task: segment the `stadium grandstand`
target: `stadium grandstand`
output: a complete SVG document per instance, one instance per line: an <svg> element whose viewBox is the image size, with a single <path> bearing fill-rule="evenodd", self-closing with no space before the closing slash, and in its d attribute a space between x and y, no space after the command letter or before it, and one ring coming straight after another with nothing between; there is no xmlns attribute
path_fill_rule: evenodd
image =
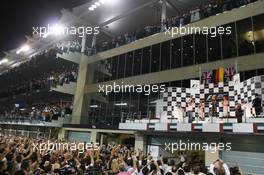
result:
<svg viewBox="0 0 264 175"><path fill-rule="evenodd" d="M29 33L22 33L25 39L20 47L13 46L3 52L0 57L0 175L38 175L42 174L77 175L85 174L90 175L263 175L264 149L264 106L264 0L78 0L73 3L60 0L46 1L41 5L32 6L28 4L21 5L33 19L26 19L24 24L20 23L19 12L13 14L21 30L29 25ZM57 12L59 16L54 23L46 23L42 26L38 25L44 21L33 22L34 16L42 12L45 7L52 8L59 5ZM52 14L42 14L45 20ZM15 38L10 34L2 38L5 43L5 37ZM6 48L5 44L0 43L0 47Z"/></svg>

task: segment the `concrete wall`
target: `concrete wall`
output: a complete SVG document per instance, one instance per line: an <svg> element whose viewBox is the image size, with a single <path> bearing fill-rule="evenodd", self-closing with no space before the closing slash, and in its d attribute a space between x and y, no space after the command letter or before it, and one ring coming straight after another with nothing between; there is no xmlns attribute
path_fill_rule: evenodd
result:
<svg viewBox="0 0 264 175"><path fill-rule="evenodd" d="M62 86L58 85L55 87L54 87L50 89L57 92L61 92L62 93L74 95L76 91L76 89L77 83L75 82L71 82L68 84L64 83Z"/></svg>
<svg viewBox="0 0 264 175"><path fill-rule="evenodd" d="M88 61L87 56L83 55L82 55L80 63L79 68L77 83L76 90L74 98L73 108L73 112L71 122L73 124L79 124L82 122L86 122L88 119L88 112L90 100L89 96L90 95L85 93L85 85L91 83L93 78L93 73L94 73L93 69L91 65L88 65Z"/></svg>

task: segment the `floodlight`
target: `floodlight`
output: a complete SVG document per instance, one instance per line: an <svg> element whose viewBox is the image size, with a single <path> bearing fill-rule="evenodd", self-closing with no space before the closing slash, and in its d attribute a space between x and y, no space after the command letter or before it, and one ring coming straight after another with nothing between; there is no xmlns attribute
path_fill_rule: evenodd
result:
<svg viewBox="0 0 264 175"><path fill-rule="evenodd" d="M91 105L90 108L98 108L98 105Z"/></svg>
<svg viewBox="0 0 264 175"><path fill-rule="evenodd" d="M8 61L9 60L5 58L1 60L1 63L7 63Z"/></svg>
<svg viewBox="0 0 264 175"><path fill-rule="evenodd" d="M95 9L92 7L87 8L90 10L88 11L93 11Z"/></svg>
<svg viewBox="0 0 264 175"><path fill-rule="evenodd" d="M20 54L22 52L26 52L30 50L30 46L26 44L24 45L19 49L16 51L16 54Z"/></svg>
<svg viewBox="0 0 264 175"><path fill-rule="evenodd" d="M9 60L5 58L1 60L0 61L0 65L4 64L2 63L7 63L8 61Z"/></svg>
<svg viewBox="0 0 264 175"><path fill-rule="evenodd" d="M101 4L99 2L96 2L94 3L98 8Z"/></svg>
<svg viewBox="0 0 264 175"><path fill-rule="evenodd" d="M94 3L91 7L95 9L97 7Z"/></svg>
<svg viewBox="0 0 264 175"><path fill-rule="evenodd" d="M29 45L26 45L22 46L21 50L24 52L30 51L28 50L30 49Z"/></svg>
<svg viewBox="0 0 264 175"><path fill-rule="evenodd" d="M51 34L55 35L59 35L63 34L64 30L64 26L57 24L53 25L51 28L51 32L50 30Z"/></svg>
<svg viewBox="0 0 264 175"><path fill-rule="evenodd" d="M116 106L127 106L127 103L115 103L117 104L113 104Z"/></svg>
<svg viewBox="0 0 264 175"><path fill-rule="evenodd" d="M105 0L99 0L100 3L103 4L105 3Z"/></svg>

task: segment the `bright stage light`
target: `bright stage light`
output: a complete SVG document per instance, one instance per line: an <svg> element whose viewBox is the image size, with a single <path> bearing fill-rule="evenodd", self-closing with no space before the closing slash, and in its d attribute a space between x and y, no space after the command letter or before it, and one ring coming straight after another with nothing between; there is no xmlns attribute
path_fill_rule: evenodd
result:
<svg viewBox="0 0 264 175"><path fill-rule="evenodd" d="M112 1L108 0L99 0L95 2L93 2L95 3L91 5L88 9L89 11L93 11L98 7L104 4L109 2L109 3L115 0L110 0Z"/></svg>
<svg viewBox="0 0 264 175"><path fill-rule="evenodd" d="M9 60L5 58L1 60L0 61L0 65L4 64L2 63L7 63L8 61Z"/></svg>
<svg viewBox="0 0 264 175"><path fill-rule="evenodd" d="M116 106L127 106L127 103L115 103L117 104L113 104Z"/></svg>
<svg viewBox="0 0 264 175"><path fill-rule="evenodd" d="M3 63L7 63L8 62L8 58L7 60L6 58L1 61Z"/></svg>
<svg viewBox="0 0 264 175"><path fill-rule="evenodd" d="M21 47L22 51L27 52L25 51L29 51L30 48L29 45L24 45L23 47L22 45L22 49Z"/></svg>
<svg viewBox="0 0 264 175"><path fill-rule="evenodd" d="M27 45L23 45L20 49L16 51L16 54L20 54L22 52L26 52L30 50L30 46L26 44Z"/></svg>
<svg viewBox="0 0 264 175"><path fill-rule="evenodd" d="M98 108L98 105L91 105L90 108Z"/></svg>
<svg viewBox="0 0 264 175"><path fill-rule="evenodd" d="M103 4L105 3L105 0L99 0L100 3Z"/></svg>
<svg viewBox="0 0 264 175"><path fill-rule="evenodd" d="M59 35L63 34L64 30L64 26L57 24L56 24L52 26L51 29L50 33L54 35Z"/></svg>
<svg viewBox="0 0 264 175"><path fill-rule="evenodd" d="M88 11L93 11L95 9L92 7L87 8L90 10Z"/></svg>
<svg viewBox="0 0 264 175"><path fill-rule="evenodd" d="M47 31L43 36L43 38L46 38L50 35L54 35L56 36L64 34L64 29L66 28L62 25L58 24L53 24L55 25L48 25L48 29Z"/></svg>

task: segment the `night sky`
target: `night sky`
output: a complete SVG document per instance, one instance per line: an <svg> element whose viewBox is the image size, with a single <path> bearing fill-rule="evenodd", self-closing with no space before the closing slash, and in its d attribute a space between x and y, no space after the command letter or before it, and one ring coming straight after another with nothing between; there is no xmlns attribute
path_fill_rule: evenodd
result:
<svg viewBox="0 0 264 175"><path fill-rule="evenodd" d="M31 35L33 31L32 26L45 26L49 23L50 24L55 23L61 16L60 12L63 8L67 9L71 9L73 7L89 2L89 0L18 0L14 1L6 0L2 0L0 8L0 57L4 56L3 55L3 51L6 51L20 47L26 40L24 35Z"/></svg>

